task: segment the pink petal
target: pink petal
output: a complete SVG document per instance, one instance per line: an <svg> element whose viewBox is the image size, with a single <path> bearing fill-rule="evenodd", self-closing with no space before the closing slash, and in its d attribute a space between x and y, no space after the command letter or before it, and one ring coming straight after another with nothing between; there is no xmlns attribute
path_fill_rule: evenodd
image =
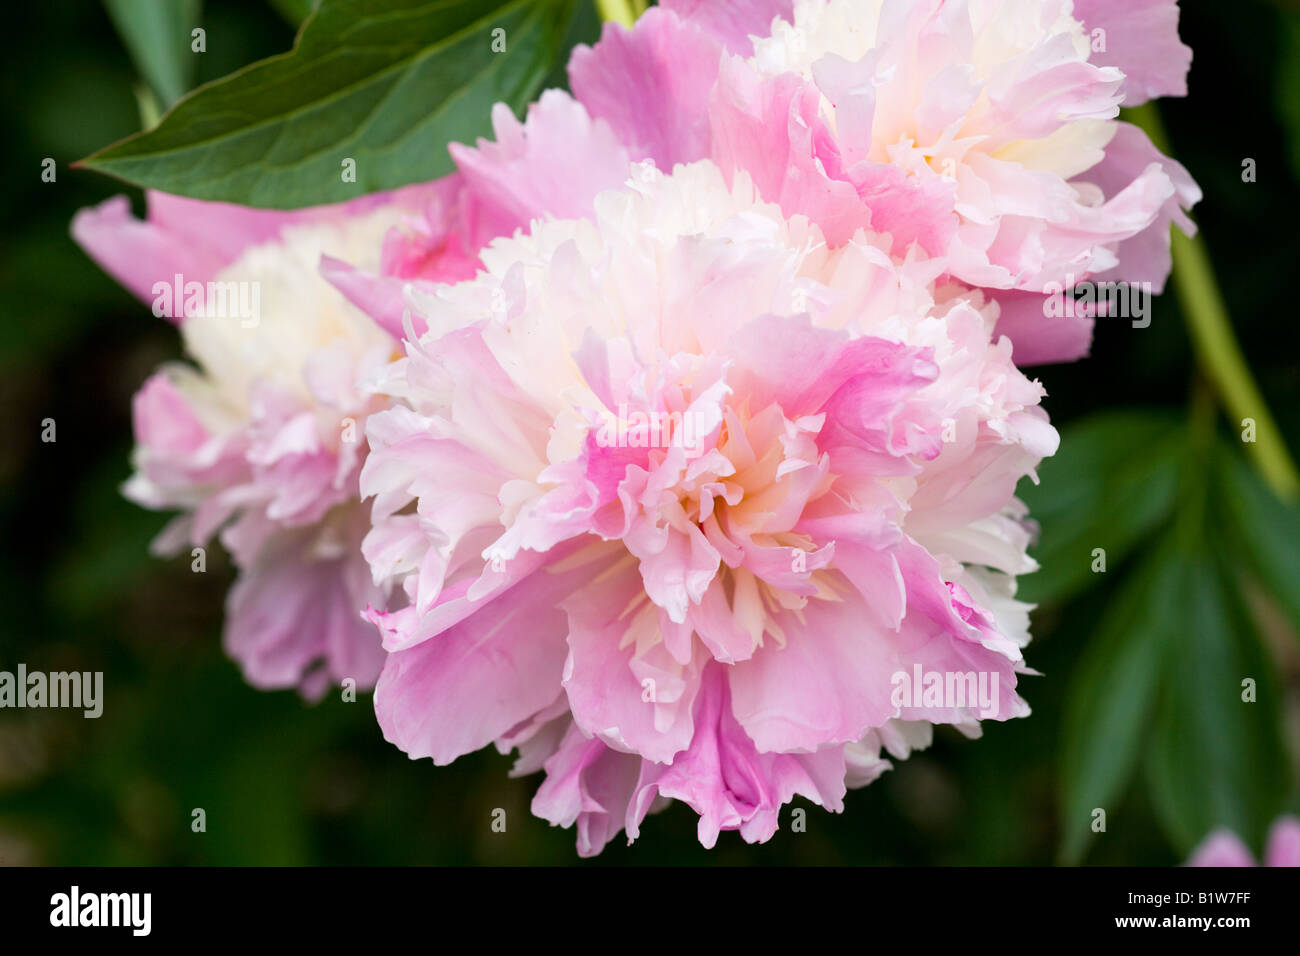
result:
<svg viewBox="0 0 1300 956"><path fill-rule="evenodd" d="M1264 865L1268 867L1300 867L1300 818L1293 816L1277 818L1270 830L1265 852Z"/></svg>
<svg viewBox="0 0 1300 956"><path fill-rule="evenodd" d="M177 273L184 277L183 281L207 281L227 262L215 249L205 246L192 247L156 223L134 219L131 215L129 202L125 196L116 196L95 207L80 210L73 218L71 232L74 239L102 268L140 300L149 303L155 300L154 285L160 282L171 285ZM177 321L181 309L174 309L175 316L167 316Z"/></svg>
<svg viewBox="0 0 1300 956"><path fill-rule="evenodd" d="M1195 848L1186 865L1194 867L1248 867L1256 865L1254 858L1247 847L1231 831L1221 829L1213 832Z"/></svg>
<svg viewBox="0 0 1300 956"><path fill-rule="evenodd" d="M1195 235L1197 227L1185 213L1203 198L1201 190L1181 164L1160 154L1142 129L1128 123L1119 123L1114 137L1109 144L1103 161L1078 177L1100 187L1109 199L1146 170L1156 167L1173 183L1174 191L1161 206L1153 222L1144 230L1120 243L1117 252L1120 265L1096 277L1096 281L1150 283L1155 294L1161 293L1171 269L1170 226L1175 223L1188 237Z"/></svg>
<svg viewBox="0 0 1300 956"><path fill-rule="evenodd" d="M438 766L485 746L552 703L560 692L569 623L556 601L591 575L589 567L555 573L540 569L456 624L417 645L389 654L375 690L375 713L386 738L414 758L431 757Z"/></svg>
<svg viewBox="0 0 1300 956"><path fill-rule="evenodd" d="M1094 50L1090 57L1091 62L1120 68L1125 74L1125 106L1135 106L1159 96L1185 96L1187 92L1187 75L1192 59L1192 50L1180 41L1178 34L1179 10L1177 0L1074 0L1074 16L1082 21L1088 33L1103 29L1106 48L1104 52Z"/></svg>
<svg viewBox="0 0 1300 956"><path fill-rule="evenodd" d="M690 743L693 733L692 704L699 685L699 664L683 666L674 661L662 643L642 651L634 644L623 646L630 619L623 615L633 597L641 593L641 578L629 564L616 575L592 584L567 600L569 653L564 668L564 684L577 725L619 751L637 753L651 761L668 763Z"/></svg>
<svg viewBox="0 0 1300 956"><path fill-rule="evenodd" d="M827 159L836 149L819 114L819 95L816 89L792 74L772 78L760 76L754 68L739 59L725 56L720 66L718 83L709 106L713 132L712 156L729 180L741 171L748 173L763 200L778 204L786 215L802 214L821 227L832 246L842 245L859 229L871 225L871 214L851 182L827 175ZM831 167L840 166L837 155Z"/></svg>
<svg viewBox="0 0 1300 956"><path fill-rule="evenodd" d="M533 813L555 825L567 828L576 822L578 852L581 857L594 856L623 829L625 817L639 777L642 762L638 757L613 751L596 738L585 738L576 725L571 725L558 750L545 763L546 777L535 794L531 807Z"/></svg>
<svg viewBox="0 0 1300 956"><path fill-rule="evenodd" d="M778 17L788 22L793 22L794 0L665 0L659 5L703 29L724 44L729 52L742 56L750 56L753 51L751 36L766 37L770 35L773 19Z"/></svg>
<svg viewBox="0 0 1300 956"><path fill-rule="evenodd" d="M651 159L659 169L670 171L676 163L692 162L708 155L710 139L707 103L716 75L721 48L715 39L665 9L655 7L644 13L631 31L611 22L605 24L600 41L593 47L580 46L574 49L568 68L574 94L593 116L605 120L628 149L632 159Z"/></svg>
<svg viewBox="0 0 1300 956"><path fill-rule="evenodd" d="M1025 366L1073 361L1087 356L1090 350L1095 319L1078 308L1068 315L1046 315L1049 297L1037 293L1010 290L996 292L991 296L1001 307L994 335L1008 337L1013 343L1013 357L1018 366Z"/></svg>
<svg viewBox="0 0 1300 956"><path fill-rule="evenodd" d="M368 570L359 555L350 554L337 560L312 560L306 546L307 536L292 533L279 539L247 570L242 573L228 596L223 644L228 654L239 662L249 684L265 689L307 686L317 670L334 686L349 677L363 690L374 685L384 660L384 651L372 627L360 619L358 609L379 594L370 584Z"/></svg>
<svg viewBox="0 0 1300 956"><path fill-rule="evenodd" d="M629 816L645 809L654 795L686 801L700 816L696 831L703 847L713 848L721 830L739 830L746 842L764 842L776 832L779 809L797 794L838 813L845 793L845 762L842 748L829 747L814 755L761 754L731 713L726 673L721 665L711 664L705 673L695 715L696 730L689 749L667 768L646 765ZM638 820L628 819L629 837L638 836Z"/></svg>
<svg viewBox="0 0 1300 956"><path fill-rule="evenodd" d="M525 123L520 124L505 104L498 104L491 112L496 141L479 140L476 149L453 143L448 147L460 170L476 212L483 220L484 239L511 234L517 229L527 229L533 219L548 216L556 218L580 218L590 215L594 198L600 191L621 186L628 176L629 155L605 121L591 118L584 106L559 90L548 90L529 108Z"/></svg>

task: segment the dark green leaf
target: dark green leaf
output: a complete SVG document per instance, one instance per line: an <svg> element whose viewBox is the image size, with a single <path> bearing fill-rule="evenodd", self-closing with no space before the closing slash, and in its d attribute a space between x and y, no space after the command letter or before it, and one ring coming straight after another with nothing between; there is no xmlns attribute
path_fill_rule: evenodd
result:
<svg viewBox="0 0 1300 956"><path fill-rule="evenodd" d="M194 74L196 54L192 50L191 32L199 23L200 0L104 0L106 8L136 67L165 110L188 92Z"/></svg>
<svg viewBox="0 0 1300 956"><path fill-rule="evenodd" d="M1300 18L1286 17L1280 24L1277 91L1277 112L1286 137L1293 177L1300 176Z"/></svg>
<svg viewBox="0 0 1300 956"><path fill-rule="evenodd" d="M291 24L298 27L315 8L315 0L270 0L272 6Z"/></svg>
<svg viewBox="0 0 1300 956"><path fill-rule="evenodd" d="M1018 492L1042 530L1033 554L1042 568L1022 579L1019 597L1029 602L1062 601L1105 578L1092 572L1094 548L1105 549L1108 571L1113 571L1122 558L1168 516L1176 493L1184 436L1180 421L1156 412L1113 412L1094 416L1062 432L1060 451L1039 466L1040 485L1022 482Z"/></svg>
<svg viewBox="0 0 1300 956"><path fill-rule="evenodd" d="M1272 666L1232 585L1221 555L1212 555L1207 548L1183 556L1181 578L1153 593L1152 600L1163 604L1163 614L1177 625L1166 656L1160 701L1153 728L1148 769L1153 805L1163 827L1180 852L1187 853L1213 829L1224 826L1258 847L1271 820L1282 809L1288 784L1287 755L1280 731L1278 688ZM1245 679L1255 681L1255 702L1243 701Z"/></svg>
<svg viewBox="0 0 1300 956"><path fill-rule="evenodd" d="M560 44L564 55L556 59L542 84L543 89L559 88L566 91L570 91L570 83L567 69L569 53L578 45L594 46L601 38L603 23L594 3L586 2L579 2L570 21L567 32Z"/></svg>
<svg viewBox="0 0 1300 956"><path fill-rule="evenodd" d="M1236 451L1225 446L1220 452L1217 467L1221 490L1218 496L1222 510L1230 522L1236 552L1242 555L1246 563L1289 617L1293 628L1300 632L1300 510L1277 499Z"/></svg>
<svg viewBox="0 0 1300 956"><path fill-rule="evenodd" d="M132 137L91 156L82 164L135 184L193 197L275 208L292 208L340 201L370 192L437 178L452 168L445 145L489 133L490 107L500 100L521 111L556 60L576 0L323 0L314 15L307 20L291 52L265 60L201 88L177 104L154 130ZM355 182L343 182L344 160L355 160ZM505 38L506 52L493 53L493 36Z"/></svg>
<svg viewBox="0 0 1300 956"><path fill-rule="evenodd" d="M1163 648L1169 643L1172 623L1164 603L1178 583L1178 561L1166 545L1133 573L1107 612L1073 676L1065 710L1060 768L1064 810L1061 857L1068 865L1078 863L1086 852L1095 808L1114 816L1125 788L1132 776L1156 698Z"/></svg>

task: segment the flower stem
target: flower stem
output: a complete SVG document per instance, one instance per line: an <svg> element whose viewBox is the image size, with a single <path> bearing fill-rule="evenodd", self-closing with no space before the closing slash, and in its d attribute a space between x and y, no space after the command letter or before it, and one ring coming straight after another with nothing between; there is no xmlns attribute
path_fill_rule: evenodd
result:
<svg viewBox="0 0 1300 956"><path fill-rule="evenodd" d="M1246 443L1247 451L1264 480L1281 499L1292 502L1300 498L1300 476L1238 344L1203 241L1199 235L1190 239L1174 228L1171 245L1173 265L1172 277L1198 362L1236 428L1246 428L1245 419L1254 420L1254 441ZM1127 111L1129 118L1142 127L1162 154L1171 155L1158 112L1151 102Z"/></svg>
<svg viewBox="0 0 1300 956"><path fill-rule="evenodd" d="M611 21L616 22L631 29L637 18L646 8L646 0L595 0L595 7L602 21Z"/></svg>

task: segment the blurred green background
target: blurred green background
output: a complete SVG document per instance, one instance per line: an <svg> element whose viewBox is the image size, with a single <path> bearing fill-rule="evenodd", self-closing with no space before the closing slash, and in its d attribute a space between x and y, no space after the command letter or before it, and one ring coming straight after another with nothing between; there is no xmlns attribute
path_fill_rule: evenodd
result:
<svg viewBox="0 0 1300 956"><path fill-rule="evenodd" d="M382 740L367 697L308 705L292 694L251 690L219 649L222 601L232 573L214 549L206 574L191 574L187 558L153 560L146 547L166 518L129 505L117 491L129 472L131 394L156 365L179 354L175 332L113 283L68 238L74 211L124 190L69 163L140 128L136 70L102 6L88 0L49 0L8 9L12 41L3 62L4 228L0 235L1 516L5 546L0 558L0 669L104 670L106 703L99 721L68 711L0 710L0 864L520 864L576 862L572 835L527 813L538 778L507 779L511 759L486 750L444 768L410 760ZM649 819L634 847L616 839L596 864L666 864L1170 864L1180 862L1206 822L1239 822L1256 849L1268 818L1296 806L1300 707L1295 515L1241 475L1239 431L1209 405L1192 414L1194 355L1172 285L1145 330L1102 319L1089 361L1037 370L1065 443L1027 495L1044 527L1041 579L1024 578L1022 595L1040 600L1027 661L1044 674L1021 683L1034 715L988 728L974 743L948 732L867 789L851 793L842 816L809 806L807 833L781 832L761 847L726 832L713 852L696 844L694 812L680 805ZM1300 10L1281 2L1184 0L1181 36L1195 51L1189 99L1159 105L1174 151L1206 192L1195 212L1244 353L1292 449L1300 449L1300 330L1289 289L1300 259ZM294 3L221 0L202 10L209 50L197 59L196 84L290 47ZM1107 832L1092 833L1079 813L1097 804L1107 810ZM1259 676L1259 703L1235 700L1241 676ZM1166 634L1157 665L1142 658L1152 633ZM1091 548L1108 548L1107 573L1090 572ZM57 443L41 443L41 419L57 420ZM40 181L43 158L57 160L57 182ZM207 833L190 831L194 807L206 809ZM1257 160L1257 182L1242 182L1242 159ZM507 810L507 832L492 832L491 812ZM596 23L585 14L578 33L590 37Z"/></svg>

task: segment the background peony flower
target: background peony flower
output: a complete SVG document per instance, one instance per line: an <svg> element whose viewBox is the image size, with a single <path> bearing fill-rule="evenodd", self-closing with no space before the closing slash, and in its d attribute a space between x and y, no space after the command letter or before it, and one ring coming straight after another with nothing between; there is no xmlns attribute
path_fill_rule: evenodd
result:
<svg viewBox="0 0 1300 956"><path fill-rule="evenodd" d="M147 210L145 220L134 219L126 196L115 196L94 207L79 211L70 227L74 240L107 272L146 304L155 301L154 283L171 282L177 273L187 280L207 283L249 248L277 240L287 226L327 223L401 204L416 211L422 202L434 199L428 186L415 186L388 193L369 195L343 204L289 211L263 209L192 199L151 190L145 192ZM434 195L456 189L455 179L446 180L433 188ZM183 311L170 317L179 322L185 315Z"/></svg>
<svg viewBox="0 0 1300 956"><path fill-rule="evenodd" d="M212 279L256 291L254 314L210 310L196 300L179 328L186 352L196 365L168 365L147 382L134 401L135 472L123 491L145 507L181 511L154 544L163 553L204 546L216 534L231 554L240 574L228 597L224 644L252 684L261 688L298 687L311 697L347 677L370 687L382 662L382 650L357 612L368 601L381 599L359 555L359 544L368 527L368 509L358 497L365 417L383 403L356 390L357 377L389 360L395 342L320 277L317 266L325 250L378 263L383 236L400 220L402 208L394 203L330 220L317 215L292 217L271 241L248 246Z"/></svg>
<svg viewBox="0 0 1300 956"><path fill-rule="evenodd" d="M815 221L836 246L864 227L891 236L896 255L915 245L942 262L946 273L972 286L1004 291L1008 318L1003 328L1027 362L1068 360L1087 353L1093 320L1086 316L1043 320L1042 293L1051 282L1069 286L1086 278L1149 283L1159 292L1169 272L1169 224L1195 230L1185 213L1201 196L1183 167L1159 154L1139 130L1115 120L1122 102L1131 105L1153 95L1183 94L1190 53L1177 39L1177 5L1170 0L1123 6L1105 2L956 0L800 0L791 11L765 3L740 20L730 4L681 3L646 13L631 31L609 23L599 44L575 50L569 67L573 89L593 115L607 120L637 159L648 158L667 171L674 164L711 156L728 175L743 169L765 199ZM752 34L747 45L736 40L742 28Z"/></svg>
<svg viewBox="0 0 1300 956"><path fill-rule="evenodd" d="M1233 832L1221 828L1207 836L1193 852L1185 865L1196 867L1247 867L1256 865L1255 859L1249 850ZM1262 865L1269 867L1300 867L1300 818L1285 816L1277 818L1270 830Z"/></svg>
<svg viewBox="0 0 1300 956"><path fill-rule="evenodd" d="M125 286L179 325L186 352L196 365L170 365L149 379L134 400L135 472L123 491L144 507L181 511L154 543L162 554L205 546L218 534L240 572L227 600L224 645L255 687L298 687L309 697L348 677L364 688L374 685L384 655L359 610L384 595L376 589L358 549L370 521L357 492L366 416L383 402L355 390L358 376L390 359L396 343L320 277L322 256L345 256L368 267L452 279L475 271L452 228L463 184L455 178L330 206L287 212L252 209L149 192L147 220L132 220L125 197L116 197L75 217L71 232L84 249ZM210 310L205 295L189 296L187 285L221 283L233 294ZM403 255L417 229L427 245L415 266ZM428 224L441 215L435 234Z"/></svg>
<svg viewBox="0 0 1300 956"><path fill-rule="evenodd" d="M635 168L628 188L599 195L592 220L547 220L483 250L484 275L410 300L428 328L370 386L400 403L370 417L362 493L376 498L364 549L378 585L399 588L406 601L371 614L390 653L375 691L376 711L387 738L412 755L445 763L490 743L521 752L517 772L547 770L533 809L556 824L577 823L580 852L595 853L622 828L634 839L645 814L665 799L681 799L700 813L699 838L708 847L728 828L755 842L772 836L780 807L796 793L838 811L846 788L867 783L946 722L977 735L980 718L1006 719L1029 713L1016 691L1028 609L1014 600L1014 576L1034 568L1015 485L1057 442L1038 405L1042 390L1014 368L1009 342L992 340L995 312L979 294L936 282L934 262L892 260L887 239L864 234L833 252L817 226L760 201L744 173L728 188L718 167L700 162L665 177L646 164ZM980 672L996 690L990 710L928 698L909 705L893 698L895 674Z"/></svg>

